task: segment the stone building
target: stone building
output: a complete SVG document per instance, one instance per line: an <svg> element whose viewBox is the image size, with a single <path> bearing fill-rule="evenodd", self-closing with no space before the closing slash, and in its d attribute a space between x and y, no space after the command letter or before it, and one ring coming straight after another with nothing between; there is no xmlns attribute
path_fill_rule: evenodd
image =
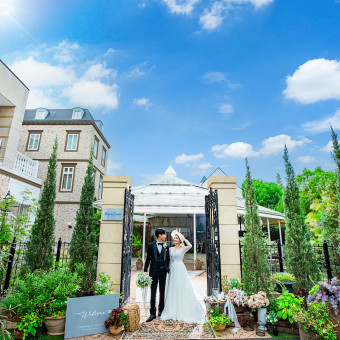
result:
<svg viewBox="0 0 340 340"><path fill-rule="evenodd" d="M86 109L77 107L72 109L50 109L42 108L25 110L19 146L19 151L40 163L38 177L44 181L47 173L49 158L53 148L55 138L58 138L57 185L57 190L55 210L55 217L56 221L55 232L56 240L61 236L62 241L70 241L75 223L76 213L79 207L81 191L88 163L91 147L93 146L94 154L95 197L100 200L102 195L103 177L106 173L107 167L109 145L102 132L102 122L94 119L90 112Z"/></svg>
<svg viewBox="0 0 340 340"><path fill-rule="evenodd" d="M29 204L29 202L22 202L22 197L21 193L27 189L32 193L32 198L39 198L40 191L42 182L39 178L38 174L39 162L33 160L22 153L18 152L23 119L26 104L29 92L29 90L21 80L0 60L0 192L1 198L5 198L8 192L15 197L15 199L24 204Z"/></svg>

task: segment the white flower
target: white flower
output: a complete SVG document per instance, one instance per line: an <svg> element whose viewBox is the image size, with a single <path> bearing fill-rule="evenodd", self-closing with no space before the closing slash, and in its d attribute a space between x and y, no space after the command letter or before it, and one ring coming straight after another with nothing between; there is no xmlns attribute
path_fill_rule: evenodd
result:
<svg viewBox="0 0 340 340"><path fill-rule="evenodd" d="M167 243L165 241L163 244L163 248L166 248L167 247Z"/></svg>

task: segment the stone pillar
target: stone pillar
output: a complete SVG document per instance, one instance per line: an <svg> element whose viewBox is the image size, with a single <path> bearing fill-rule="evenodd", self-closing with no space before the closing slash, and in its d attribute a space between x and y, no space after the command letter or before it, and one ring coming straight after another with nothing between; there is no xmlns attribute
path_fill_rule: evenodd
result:
<svg viewBox="0 0 340 340"><path fill-rule="evenodd" d="M103 215L102 217L100 231L99 245L98 254L97 275L101 272L111 275L112 281L114 281L113 291L120 292L121 268L122 247L123 225L123 220L113 221L109 221L103 220ZM124 197L125 189L129 187L132 183L130 178L127 176L116 176L104 175L103 180L102 207L102 212L108 208L120 208L124 209Z"/></svg>
<svg viewBox="0 0 340 340"><path fill-rule="evenodd" d="M214 190L218 190L219 227L220 237L221 274L221 276L228 275L228 279L233 278L241 279L240 258L237 213L236 186L236 177L224 176L214 176L208 179L208 188Z"/></svg>

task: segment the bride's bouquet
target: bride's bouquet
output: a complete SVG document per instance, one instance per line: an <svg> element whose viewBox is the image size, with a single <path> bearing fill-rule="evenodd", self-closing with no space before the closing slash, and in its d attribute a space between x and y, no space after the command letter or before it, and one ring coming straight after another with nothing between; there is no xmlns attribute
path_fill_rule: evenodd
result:
<svg viewBox="0 0 340 340"><path fill-rule="evenodd" d="M150 285L151 287L152 279L148 274L140 272L140 273L137 274L137 278L136 283L137 287L144 289L144 288L148 288Z"/></svg>
<svg viewBox="0 0 340 340"><path fill-rule="evenodd" d="M144 308L146 311L146 294L148 287L150 287L152 283L152 279L148 274L141 272L137 274L136 285L138 287L142 289L142 293Z"/></svg>

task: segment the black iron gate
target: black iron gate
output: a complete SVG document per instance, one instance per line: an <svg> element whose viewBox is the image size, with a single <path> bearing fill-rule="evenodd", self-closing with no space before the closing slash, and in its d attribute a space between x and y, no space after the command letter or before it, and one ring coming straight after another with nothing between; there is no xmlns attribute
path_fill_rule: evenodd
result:
<svg viewBox="0 0 340 340"><path fill-rule="evenodd" d="M124 210L123 231L122 248L121 269L121 273L120 292L123 297L121 303L122 306L126 303L130 296L130 290L131 268L132 247L133 231L133 223L134 201L134 196L131 192L131 188L125 189Z"/></svg>
<svg viewBox="0 0 340 340"><path fill-rule="evenodd" d="M219 229L218 206L218 195L217 190L213 191L210 189L209 195L205 197L206 226L206 236L207 272L207 294L212 295L214 287L220 291L221 291L221 272L220 249Z"/></svg>

